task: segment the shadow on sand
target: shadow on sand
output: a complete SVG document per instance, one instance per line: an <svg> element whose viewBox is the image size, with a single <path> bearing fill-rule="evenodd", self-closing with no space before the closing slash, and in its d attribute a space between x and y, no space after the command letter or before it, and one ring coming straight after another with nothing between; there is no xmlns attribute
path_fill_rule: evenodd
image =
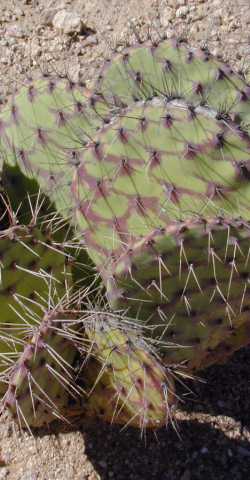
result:
<svg viewBox="0 0 250 480"><path fill-rule="evenodd" d="M194 391L186 399L185 404L179 406L178 415L181 419L178 423L180 439L172 428L159 430L156 435L152 432L147 432L146 438L141 438L139 431L132 428L128 428L122 432L120 427L101 424L87 425L82 419L77 426L81 430L86 446L86 454L100 476L101 480L153 480L247 480L250 476L250 347L239 352L225 365L213 366L202 373L203 382L190 382L190 387ZM54 433L59 430L56 426Z"/></svg>
<svg viewBox="0 0 250 480"><path fill-rule="evenodd" d="M152 432L147 433L146 440L140 438L140 433L132 428L121 433L119 427L98 425L88 428L84 433L86 440L86 453L99 473L102 480L114 479L121 480L126 479L145 480L154 478L158 480L194 480L198 479L215 480L247 480L250 476L250 417L250 347L235 354L229 363L211 368L201 374L204 382L190 383L193 393L180 408L185 414L185 420L179 421L178 428L181 436L181 440L172 429L157 431L157 439Z"/></svg>

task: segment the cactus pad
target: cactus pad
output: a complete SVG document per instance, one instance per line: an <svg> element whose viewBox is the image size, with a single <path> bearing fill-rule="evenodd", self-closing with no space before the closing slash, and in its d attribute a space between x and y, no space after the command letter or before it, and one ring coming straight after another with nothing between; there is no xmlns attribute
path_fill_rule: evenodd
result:
<svg viewBox="0 0 250 480"><path fill-rule="evenodd" d="M105 98L106 102L119 106L127 106L141 100L147 100L155 96L169 99L182 99L193 105L201 104L217 111L218 115L227 114L249 128L250 120L250 87L241 76L235 73L230 66L213 57L206 49L193 49L176 40L162 41L157 45L150 44L133 47L118 55L103 68L96 85L96 90Z"/></svg>
<svg viewBox="0 0 250 480"><path fill-rule="evenodd" d="M46 306L50 301L50 296L61 296L71 283L71 268L68 264L71 256L60 249L61 245L57 243L57 236L60 232L54 233L50 223L35 224L36 214L28 225L15 224L15 217L11 218L8 228L0 229L0 260L1 274L0 295L1 311L0 334L0 373L8 367L12 355L15 360L15 354L22 349L25 344L24 335L39 321L37 315L37 306L43 302ZM12 215L9 205L5 203L6 209ZM6 386L1 383L0 394Z"/></svg>
<svg viewBox="0 0 250 480"><path fill-rule="evenodd" d="M61 320L66 317L65 312L54 310L45 314L39 326L35 329L33 334L27 339L23 352L15 364L9 371L6 379L9 385L7 391L3 397L1 407L2 411L8 409L21 426L27 428L44 426L58 418L67 421L80 406L80 391L74 381L74 364L77 360L77 350L73 348L67 336L63 334Z"/></svg>
<svg viewBox="0 0 250 480"><path fill-rule="evenodd" d="M167 424L171 418L172 408L176 400L174 392L174 381L161 365L146 342L138 336L138 333L127 326L125 328L120 326L118 318L114 322L114 316L110 319L106 314L96 314L94 322L95 328L86 328L85 332L90 343L89 355L93 357L83 371L85 383L88 379L91 374L92 386L86 406L86 415L99 418L108 422L135 426L143 430L147 428L158 428ZM93 385L93 371L95 372L96 379Z"/></svg>
<svg viewBox="0 0 250 480"><path fill-rule="evenodd" d="M233 343L238 328L249 324L249 249L250 225L240 219L234 222L218 217L212 221L198 220L191 222L175 222L143 239L134 249L128 249L106 273L107 291L111 305L115 308L126 308L130 316L151 326L150 333L158 342L165 363L186 363L191 370L205 368L209 357L209 363L216 363L220 354L219 345L226 342ZM248 334L246 343L250 340Z"/></svg>
<svg viewBox="0 0 250 480"><path fill-rule="evenodd" d="M83 152L80 165L77 170L72 187L75 198L77 224L83 233L91 255L97 264L101 264L108 258L120 255L125 248L131 247L156 228L160 229L173 220L185 220L199 216L205 218L213 217L219 214L232 218L239 216L249 220L249 199L248 166L250 151L250 140L247 134L242 132L233 122L216 119L214 114L203 107L191 108L184 102L180 101L165 102L157 99L131 107L125 110L95 137L95 144Z"/></svg>
<svg viewBox="0 0 250 480"><path fill-rule="evenodd" d="M103 102L89 99L89 92L79 85L73 83L66 79L49 76L35 80L31 80L13 95L11 104L2 108L1 115L1 142L2 160L13 166L18 165L24 174L30 178L38 180L40 187L55 205L58 211L65 216L69 215L71 204L70 185L73 172L78 164L78 154L84 147L98 127L104 123L108 109Z"/></svg>

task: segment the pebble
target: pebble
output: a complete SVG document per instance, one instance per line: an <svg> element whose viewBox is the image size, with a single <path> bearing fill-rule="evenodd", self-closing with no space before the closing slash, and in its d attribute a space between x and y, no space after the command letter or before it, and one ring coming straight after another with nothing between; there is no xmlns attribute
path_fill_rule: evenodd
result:
<svg viewBox="0 0 250 480"><path fill-rule="evenodd" d="M72 81L76 83L79 82L80 78L80 64L76 62L72 62L74 63L70 63L69 68L68 66L67 73L68 75L71 80Z"/></svg>
<svg viewBox="0 0 250 480"><path fill-rule="evenodd" d="M96 35L89 35L85 40L82 45L84 47L86 47L96 45L98 44L98 39Z"/></svg>
<svg viewBox="0 0 250 480"><path fill-rule="evenodd" d="M207 447L202 447L201 452L203 455L207 454L209 451Z"/></svg>
<svg viewBox="0 0 250 480"><path fill-rule="evenodd" d="M64 9L65 9L65 4L64 0L60 1L62 2L56 2L56 4L55 4L54 0L52 4L51 1L47 6L47 7L42 10L41 15L41 24L44 25L49 26L53 25L53 20L56 14Z"/></svg>
<svg viewBox="0 0 250 480"><path fill-rule="evenodd" d="M19 480L37 480L38 478L38 474L33 472L27 472L19 478L21 479Z"/></svg>
<svg viewBox="0 0 250 480"><path fill-rule="evenodd" d="M238 449L238 453L242 456L246 457L250 457L250 450L247 449L243 447L239 446L238 445L237 451Z"/></svg>
<svg viewBox="0 0 250 480"><path fill-rule="evenodd" d="M183 6L179 7L176 11L176 17L179 18L183 18L187 16L185 15L187 15L189 11L189 7L187 6Z"/></svg>
<svg viewBox="0 0 250 480"><path fill-rule="evenodd" d="M39 57L41 55L42 51L41 47L38 42L34 40L33 42L32 40L30 51L32 59L33 58Z"/></svg>
<svg viewBox="0 0 250 480"><path fill-rule="evenodd" d="M24 38L28 36L28 33L26 29L20 25L18 24L14 24L9 26L6 28L6 35L11 37L18 38Z"/></svg>
<svg viewBox="0 0 250 480"><path fill-rule="evenodd" d="M20 17L25 15L23 9L19 7L16 7L13 12L15 16Z"/></svg>
<svg viewBox="0 0 250 480"><path fill-rule="evenodd" d="M191 480L191 473L189 469L188 469L186 470L185 470L180 479L181 480Z"/></svg>
<svg viewBox="0 0 250 480"><path fill-rule="evenodd" d="M66 10L65 9L58 12L57 12L53 19L52 23L54 28L65 34L81 33L84 27L84 25L81 18L79 14L75 12Z"/></svg>
<svg viewBox="0 0 250 480"><path fill-rule="evenodd" d="M5 468L1 468L0 471L0 480L5 480L7 477L9 472L7 468L3 467Z"/></svg>
<svg viewBox="0 0 250 480"><path fill-rule="evenodd" d="M222 23L222 19L221 15L217 14L218 15L213 16L211 20L211 24L212 22L213 28L215 26L219 27Z"/></svg>
<svg viewBox="0 0 250 480"><path fill-rule="evenodd" d="M172 9L168 7L166 7L161 14L160 18L162 26L167 27L169 24L173 19L174 15Z"/></svg>
<svg viewBox="0 0 250 480"><path fill-rule="evenodd" d="M233 457L233 453L231 449L229 448L227 451L229 457L232 458Z"/></svg>
<svg viewBox="0 0 250 480"><path fill-rule="evenodd" d="M176 0L176 5L178 6L182 6L186 5L187 1L185 0Z"/></svg>

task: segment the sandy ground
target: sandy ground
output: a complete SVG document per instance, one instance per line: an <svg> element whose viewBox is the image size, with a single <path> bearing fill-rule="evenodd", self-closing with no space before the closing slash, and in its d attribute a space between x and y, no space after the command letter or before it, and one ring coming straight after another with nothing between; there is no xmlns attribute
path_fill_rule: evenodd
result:
<svg viewBox="0 0 250 480"><path fill-rule="evenodd" d="M141 438L138 431L127 429L121 432L119 427L99 425L85 425L81 420L71 428L57 425L32 437L27 434L20 434L8 419L3 419L0 425L0 480L98 480L148 479L169 480L223 479L246 480L250 474L250 349L245 349L235 355L227 365L211 368L202 374L203 381L191 385L192 391L176 413L178 421L178 434L171 428ZM178 35L186 39L194 46L205 45L216 55L220 55L235 67L247 73L247 68L250 64L250 0L188 0L126 0L58 0L20 0L12 1L0 0L0 100L4 101L16 83L20 82L29 74L48 67L60 71L67 71L74 80L82 80L91 86L105 58L110 58L113 50L120 50L140 39L146 39L149 34L156 39ZM83 23L80 33L67 34L55 28L51 23L56 12L64 8L79 13Z"/></svg>

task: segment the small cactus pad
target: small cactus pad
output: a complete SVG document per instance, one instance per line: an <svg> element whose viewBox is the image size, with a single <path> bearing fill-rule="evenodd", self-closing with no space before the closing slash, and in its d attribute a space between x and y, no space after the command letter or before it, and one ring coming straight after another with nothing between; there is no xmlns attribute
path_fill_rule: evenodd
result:
<svg viewBox="0 0 250 480"><path fill-rule="evenodd" d="M25 335L33 325L39 322L37 315L38 306L42 303L47 305L51 297L61 296L65 292L66 284L69 288L71 281L71 269L67 264L70 256L59 249L61 245L57 244L50 225L46 223L39 225L30 224L28 225L10 225L8 229L0 230L0 268L1 272L0 295L1 312L0 331L0 372L4 371L12 363L11 357L15 358L15 354L22 349L25 343ZM0 395L6 386L0 380Z"/></svg>
<svg viewBox="0 0 250 480"><path fill-rule="evenodd" d="M86 327L86 333L91 345L89 353L96 361L90 360L91 369L88 363L83 371L85 382L91 374L92 387L86 407L86 415L100 418L108 422L135 426L143 430L147 428L158 428L167 424L170 419L173 405L175 402L174 385L171 375L167 374L150 349L147 343L134 332L127 327L123 329L118 327L113 316L111 323L106 315L99 315L95 322L95 329ZM93 386L93 371L95 371L96 379Z"/></svg>
<svg viewBox="0 0 250 480"><path fill-rule="evenodd" d="M68 216L71 204L70 185L73 172L78 164L78 154L91 139L93 134L99 126L103 124L109 111L107 106L99 99L90 96L89 92L82 87L62 78L49 76L30 81L14 94L10 103L3 107L0 114L2 160L13 166L18 165L24 174L31 178L38 180L40 187L48 196L61 214Z"/></svg>
<svg viewBox="0 0 250 480"><path fill-rule="evenodd" d="M1 402L0 407L2 412L8 409L20 426L27 428L44 426L56 419L68 420L80 406L80 396L81 392L74 382L74 365L79 355L76 349L74 349L66 334L64 336L61 322L62 318L66 319L67 315L63 312L53 310L45 314L39 326L33 329L33 334L26 341L23 352L19 357L14 366L10 369L6 378L8 382L8 388Z"/></svg>
<svg viewBox="0 0 250 480"><path fill-rule="evenodd" d="M175 98L183 99L194 105L203 104L218 112L218 116L228 115L250 128L250 87L242 77L234 72L229 65L223 63L218 59L214 57L205 49L192 49L176 40L161 41L158 45L139 45L119 54L106 65L100 75L95 89L110 103L117 106L128 106L139 100L147 100L156 96L171 99Z"/></svg>

